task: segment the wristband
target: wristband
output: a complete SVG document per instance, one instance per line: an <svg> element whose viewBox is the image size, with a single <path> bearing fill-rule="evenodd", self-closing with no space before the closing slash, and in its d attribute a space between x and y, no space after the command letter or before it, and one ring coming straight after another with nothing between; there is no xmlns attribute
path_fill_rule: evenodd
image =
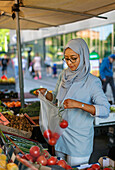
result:
<svg viewBox="0 0 115 170"><path fill-rule="evenodd" d="M44 94L45 98L48 91L46 89L46 92Z"/></svg>
<svg viewBox="0 0 115 170"><path fill-rule="evenodd" d="M84 106L84 104L82 104L82 109Z"/></svg>

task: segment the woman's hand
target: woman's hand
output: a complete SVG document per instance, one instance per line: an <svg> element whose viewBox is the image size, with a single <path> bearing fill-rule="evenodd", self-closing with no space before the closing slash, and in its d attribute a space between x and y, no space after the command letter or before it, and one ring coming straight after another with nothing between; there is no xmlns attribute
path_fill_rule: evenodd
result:
<svg viewBox="0 0 115 170"><path fill-rule="evenodd" d="M72 99L67 99L63 102L64 108L64 109L75 108L76 108L76 101Z"/></svg>
<svg viewBox="0 0 115 170"><path fill-rule="evenodd" d="M65 109L78 108L90 113L90 114L95 115L96 111L94 106L92 105L81 102L71 99L67 99L63 102L64 108Z"/></svg>
<svg viewBox="0 0 115 170"><path fill-rule="evenodd" d="M52 101L53 100L53 96L51 92L50 94L49 90L48 92L46 88L40 88L39 90L38 93L39 96L39 91L42 93L43 96L44 94L47 100ZM46 93L47 94L45 94L45 93Z"/></svg>
<svg viewBox="0 0 115 170"><path fill-rule="evenodd" d="M47 90L46 88L41 88L38 90L38 96L39 94L39 90L43 96Z"/></svg>

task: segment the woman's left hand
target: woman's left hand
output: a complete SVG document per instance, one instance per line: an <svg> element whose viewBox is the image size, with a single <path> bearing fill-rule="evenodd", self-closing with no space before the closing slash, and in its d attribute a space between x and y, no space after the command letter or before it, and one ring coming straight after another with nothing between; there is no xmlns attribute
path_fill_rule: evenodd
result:
<svg viewBox="0 0 115 170"><path fill-rule="evenodd" d="M65 101L64 99L63 106L64 104L64 109L73 108L75 108L76 102L75 100L71 99L66 99Z"/></svg>

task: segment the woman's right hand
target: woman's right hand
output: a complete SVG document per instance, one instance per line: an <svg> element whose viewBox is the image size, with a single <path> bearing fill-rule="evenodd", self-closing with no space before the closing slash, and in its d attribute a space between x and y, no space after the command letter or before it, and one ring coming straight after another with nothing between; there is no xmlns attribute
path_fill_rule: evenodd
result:
<svg viewBox="0 0 115 170"><path fill-rule="evenodd" d="M38 93L39 96L39 91L40 91L43 96L47 90L46 88L40 88L39 90Z"/></svg>
<svg viewBox="0 0 115 170"><path fill-rule="evenodd" d="M52 93L49 92L49 91L48 92L46 88L41 88L39 89L38 94L39 95L39 91L42 93L43 96L45 94L45 96L47 100L52 101L53 100L53 96ZM47 92L47 93L46 92ZM46 94L45 93L46 93Z"/></svg>

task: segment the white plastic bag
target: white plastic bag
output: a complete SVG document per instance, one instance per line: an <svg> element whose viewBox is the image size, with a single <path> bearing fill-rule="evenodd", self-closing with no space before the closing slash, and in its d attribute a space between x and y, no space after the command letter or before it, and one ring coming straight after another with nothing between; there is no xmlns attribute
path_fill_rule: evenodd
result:
<svg viewBox="0 0 115 170"><path fill-rule="evenodd" d="M40 100L40 113L39 122L41 131L44 137L49 144L53 146L54 145L55 145L57 141L62 134L64 132L65 128L61 128L60 125L60 121L61 123L64 119L66 122L68 127L68 122L65 120L66 110L63 110L65 109L60 107L60 108L56 106L51 102L48 100L39 92L39 96L38 97Z"/></svg>

